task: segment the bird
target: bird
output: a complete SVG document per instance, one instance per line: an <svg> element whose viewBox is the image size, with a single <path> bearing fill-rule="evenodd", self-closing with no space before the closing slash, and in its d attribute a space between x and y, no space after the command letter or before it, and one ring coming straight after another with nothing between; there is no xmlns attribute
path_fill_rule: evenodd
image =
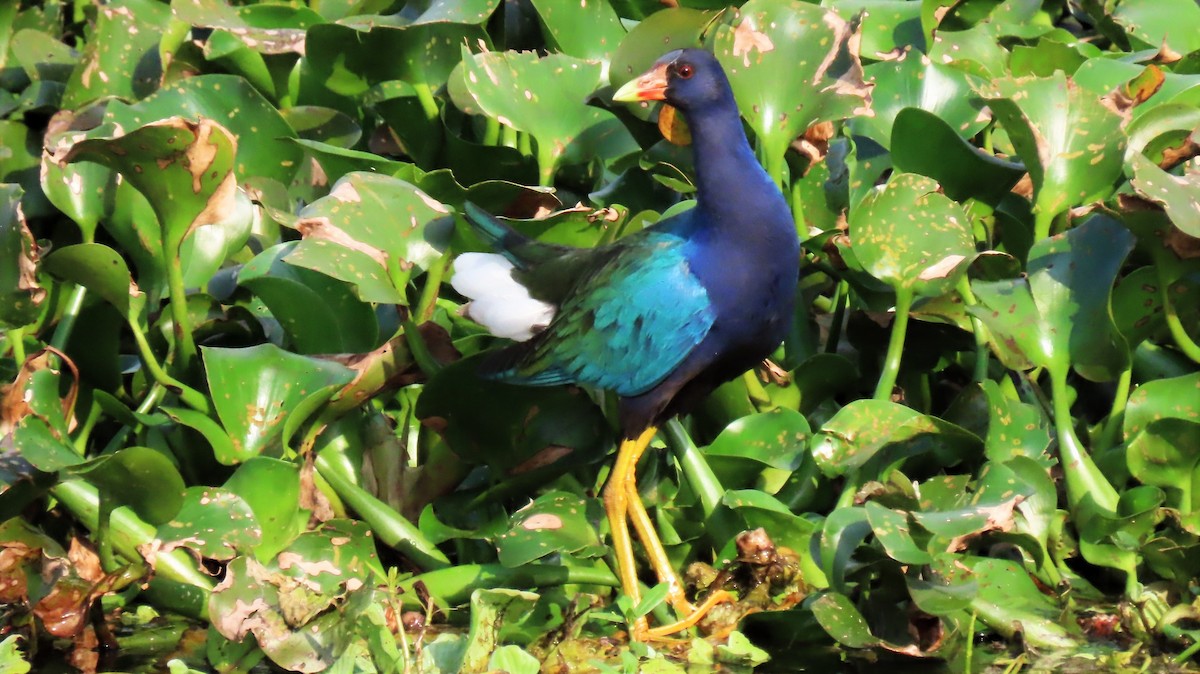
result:
<svg viewBox="0 0 1200 674"><path fill-rule="evenodd" d="M651 628L643 616L630 631L634 640L660 640L694 625L715 605L733 599L725 590L712 591L698 607L689 601L642 502L636 484L635 466L662 423L688 410L718 386L756 366L782 343L791 320L800 261L799 239L790 209L779 188L758 162L747 137L729 80L714 54L698 47L663 54L649 70L619 88L611 98L619 102L660 101L681 113L691 133L695 169L696 205L606 245L578 248L534 241L470 202L463 206L472 230L495 252L464 252L455 259L450 285L468 300L466 314L493 334L514 341L486 356L478 368L482 377L531 387L575 384L617 393L620 437L616 462L602 493L623 592L637 604L641 597L629 526L633 525L660 583L668 585L668 601L681 617L676 622Z"/></svg>

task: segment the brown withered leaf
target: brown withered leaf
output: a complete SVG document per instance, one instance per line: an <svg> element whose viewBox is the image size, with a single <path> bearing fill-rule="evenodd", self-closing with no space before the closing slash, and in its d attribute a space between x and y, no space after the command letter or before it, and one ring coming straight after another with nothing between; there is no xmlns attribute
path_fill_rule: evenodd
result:
<svg viewBox="0 0 1200 674"><path fill-rule="evenodd" d="M982 529L978 531L956 537L947 545L947 552L958 552L965 549L970 541L988 532L994 531L1007 532L1012 530L1015 525L1013 512L1018 505L1025 500L1025 496L1017 496L1009 500L994 506L979 508L980 512L987 514L987 519Z"/></svg>
<svg viewBox="0 0 1200 674"><path fill-rule="evenodd" d="M0 604L11 604L22 603L28 600L28 588L26 571L41 555L41 549L16 541L0 542Z"/></svg>
<svg viewBox="0 0 1200 674"><path fill-rule="evenodd" d="M98 554L90 543L74 535L71 540L67 555L75 574L81 578L93 583L97 583L105 577Z"/></svg>
<svg viewBox="0 0 1200 674"><path fill-rule="evenodd" d="M53 369L55 356L71 370L73 376L67 397L62 400L63 413L70 429L74 429L75 425L73 414L75 404L79 391L79 375L77 367L72 360L59 350L48 346L28 357L12 383L0 387L0 437L4 437L13 431L20 421L33 412L26 402L26 392L34 374L42 370Z"/></svg>

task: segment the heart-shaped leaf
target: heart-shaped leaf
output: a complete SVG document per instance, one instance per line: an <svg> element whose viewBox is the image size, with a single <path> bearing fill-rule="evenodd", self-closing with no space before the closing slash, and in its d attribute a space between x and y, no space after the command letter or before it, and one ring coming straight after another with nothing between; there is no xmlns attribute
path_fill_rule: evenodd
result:
<svg viewBox="0 0 1200 674"><path fill-rule="evenodd" d="M819 6L792 0L752 0L741 7L741 21L734 27L720 26L713 41L713 49L726 71L740 109L759 139L768 172L779 182L782 176L784 154L793 140L815 123L850 117L868 110L871 102L870 86L865 83L857 49L858 26Z"/></svg>
<svg viewBox="0 0 1200 674"><path fill-rule="evenodd" d="M284 351L271 344L262 345L241 349L206 347L202 348L209 387L217 414L231 439L236 452L235 463L271 450L279 450L299 425L342 386L354 379L354 371L336 363L306 357Z"/></svg>
<svg viewBox="0 0 1200 674"><path fill-rule="evenodd" d="M922 297L943 295L951 289L975 253L975 245L968 218L960 206L939 192L937 183L926 177L913 174L894 174L883 189L870 193L851 212L849 222L852 247L858 259L870 274L896 288L910 289Z"/></svg>
<svg viewBox="0 0 1200 674"><path fill-rule="evenodd" d="M553 553L561 553L582 558L598 557L608 549L600 541L594 525L603 517L599 502L594 499L585 499L563 492L551 492L540 496L533 502L513 515L510 528L496 539L499 561L510 568L521 566Z"/></svg>
<svg viewBox="0 0 1200 674"><path fill-rule="evenodd" d="M103 496L118 504L129 506L140 518L151 524L159 525L170 521L179 511L184 501L185 484L174 463L160 452L146 447L135 446L126 448L70 469L71 473L81 476L100 490Z"/></svg>

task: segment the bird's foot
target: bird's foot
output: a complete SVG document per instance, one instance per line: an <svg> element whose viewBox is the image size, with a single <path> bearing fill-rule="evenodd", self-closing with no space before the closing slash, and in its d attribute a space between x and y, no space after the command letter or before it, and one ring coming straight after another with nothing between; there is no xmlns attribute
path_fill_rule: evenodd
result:
<svg viewBox="0 0 1200 674"><path fill-rule="evenodd" d="M635 641L663 641L680 632L694 626L707 615L712 608L723 603L731 602L735 599L732 594L724 590L718 590L709 594L700 605L692 607L690 613L680 620L669 624L651 628L645 618L641 618L635 623L632 636Z"/></svg>

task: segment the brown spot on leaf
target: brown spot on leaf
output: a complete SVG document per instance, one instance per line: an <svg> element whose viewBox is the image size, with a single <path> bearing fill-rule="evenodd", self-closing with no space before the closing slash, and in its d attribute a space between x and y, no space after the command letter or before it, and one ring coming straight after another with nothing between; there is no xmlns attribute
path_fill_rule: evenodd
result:
<svg viewBox="0 0 1200 674"><path fill-rule="evenodd" d="M562 520L559 516L547 513L539 513L531 516L523 521L521 525L524 529L533 531L540 530L553 530L562 528L563 524Z"/></svg>
<svg viewBox="0 0 1200 674"><path fill-rule="evenodd" d="M756 50L763 54L774 50L774 44L766 34L756 30L749 21L743 20L734 30L734 41L732 52L735 57L739 56L743 57L743 66L750 67L750 51Z"/></svg>
<svg viewBox="0 0 1200 674"><path fill-rule="evenodd" d="M919 280L925 281L942 278L946 278L949 274L953 272L966 257L962 255L953 254L945 257L921 271L918 277Z"/></svg>
<svg viewBox="0 0 1200 674"><path fill-rule="evenodd" d="M366 254L381 266L386 267L388 263L388 257L385 251L355 239L342 229L332 224L329 218L324 216L299 219L295 226L304 239L313 239L326 240L349 249Z"/></svg>

